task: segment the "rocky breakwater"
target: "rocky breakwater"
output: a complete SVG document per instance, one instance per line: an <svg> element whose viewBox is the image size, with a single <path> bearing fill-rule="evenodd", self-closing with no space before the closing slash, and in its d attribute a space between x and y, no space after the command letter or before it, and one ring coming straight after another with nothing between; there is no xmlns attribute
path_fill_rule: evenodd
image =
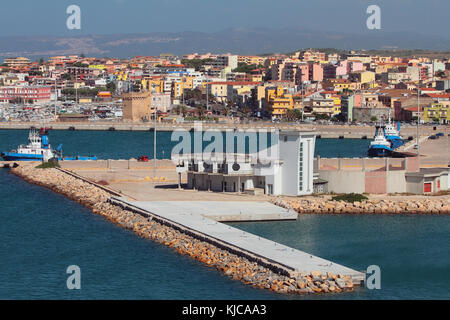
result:
<svg viewBox="0 0 450 320"><path fill-rule="evenodd" d="M450 197L432 199L432 197L419 199L412 197L409 199L382 199L372 199L352 202L339 201L328 199L324 197L290 198L278 198L273 202L280 206L294 210L301 214L305 213L332 214L450 214Z"/></svg>
<svg viewBox="0 0 450 320"><path fill-rule="evenodd" d="M210 267L215 268L234 280L239 280L246 284L259 288L273 291L279 293L305 294L312 293L335 293L347 291L352 291L354 287L349 277L327 273L323 274L319 271L313 271L309 273L299 273L294 276L288 276L277 273L264 266L206 242L156 221L151 217L146 217L112 204L107 201L111 194L91 184L56 169L38 169L29 165L12 169L13 173L31 183L46 187L65 195L91 209L93 213L101 215L112 222L124 228L131 230L137 235L157 242L170 247L180 254L188 255Z"/></svg>

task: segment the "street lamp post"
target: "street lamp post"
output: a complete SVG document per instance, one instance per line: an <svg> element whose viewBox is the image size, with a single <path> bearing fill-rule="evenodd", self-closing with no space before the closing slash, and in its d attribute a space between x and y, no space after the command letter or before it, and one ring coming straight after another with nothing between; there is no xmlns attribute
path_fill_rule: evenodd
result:
<svg viewBox="0 0 450 320"><path fill-rule="evenodd" d="M57 79L55 75L55 93L54 108L54 112L55 120L56 122L57 112L57 106L56 108L57 100Z"/></svg>
<svg viewBox="0 0 450 320"><path fill-rule="evenodd" d="M420 145L419 147L420 139L419 131L420 117L420 85L417 90L417 148L418 166L418 171L420 171Z"/></svg>
<svg viewBox="0 0 450 320"><path fill-rule="evenodd" d="M154 164L153 176L156 177L157 163L157 159L156 155L157 149L157 141L156 137L157 131L157 122L156 117L157 119L157 115L156 104L153 109L154 123L154 128L153 132L154 136L154 146L153 150ZM151 100L150 98L150 102L151 104Z"/></svg>
<svg viewBox="0 0 450 320"><path fill-rule="evenodd" d="M304 81L302 81L301 93L302 101L302 123L304 120L304 96L303 91L304 91L303 87L304 85Z"/></svg>
<svg viewBox="0 0 450 320"><path fill-rule="evenodd" d="M209 110L209 91L208 82L207 80L206 87L206 108L208 112Z"/></svg>

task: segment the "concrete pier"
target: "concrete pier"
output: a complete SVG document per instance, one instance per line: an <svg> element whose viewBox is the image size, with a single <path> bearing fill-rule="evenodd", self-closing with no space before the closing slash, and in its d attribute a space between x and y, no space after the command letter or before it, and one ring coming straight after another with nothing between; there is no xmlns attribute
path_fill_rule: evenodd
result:
<svg viewBox="0 0 450 320"><path fill-rule="evenodd" d="M202 122L203 130L214 129L218 130L237 129L270 129L274 128L287 131L296 130L314 130L319 138L346 139L371 139L374 134L374 127L370 126L342 125L332 125L310 124L287 124L283 123L277 124L269 122L261 122L241 123L237 124L231 123L220 123ZM131 123L116 121L101 121L97 122L51 122L46 124L46 127L55 130L75 130L110 131L152 131L154 126L152 122ZM194 122L172 123L165 123L157 123L157 130L169 132L178 129L194 130ZM37 122L1 122L0 129L20 129L27 130L31 127L41 127L43 123ZM448 128L443 125L438 126L421 126L421 135L429 135L440 131L448 133ZM416 127L412 126L402 127L402 135L405 137L411 136L416 138Z"/></svg>
<svg viewBox="0 0 450 320"><path fill-rule="evenodd" d="M292 275L314 271L344 275L350 277L353 283L360 285L365 279L365 274L335 263L255 235L221 223L218 221L239 221L237 217L242 216L244 220L249 220L250 216L254 220L268 220L278 215L277 221L283 214L288 219L292 219L292 213L286 210L270 204L262 204L255 202L245 202L245 204L234 202L215 204L210 201L207 207L204 203L177 201L162 202L142 201L130 201L124 198L112 197L109 201L114 204L142 215L158 219L163 223L204 240L242 256L256 260L274 270L280 271L286 274Z"/></svg>

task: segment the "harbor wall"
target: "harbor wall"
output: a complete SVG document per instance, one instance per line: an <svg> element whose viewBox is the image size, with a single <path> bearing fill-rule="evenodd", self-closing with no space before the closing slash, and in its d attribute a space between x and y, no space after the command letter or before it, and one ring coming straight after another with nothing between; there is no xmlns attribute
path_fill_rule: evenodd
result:
<svg viewBox="0 0 450 320"><path fill-rule="evenodd" d="M417 171L418 165L418 161L416 157L404 158L321 158L319 157L315 159L315 167L320 179L328 181L328 192L341 193L364 193L375 194L398 193L403 193L407 192L407 182L405 176L405 172Z"/></svg>
<svg viewBox="0 0 450 320"><path fill-rule="evenodd" d="M360 202L356 201L352 203L341 201L331 200L330 197L324 196L322 197L280 197L274 200L275 204L294 210L300 214L431 214L450 214L450 197L433 197L419 198L411 196L395 199L389 197L364 200Z"/></svg>
<svg viewBox="0 0 450 320"><path fill-rule="evenodd" d="M236 129L277 129L290 131L295 130L314 130L318 138L329 138L336 139L340 138L349 139L371 139L374 134L374 128L370 126L340 125L302 124L285 123L278 124L260 121L259 122L243 123L219 123L203 122L202 126L204 130L211 129L219 130ZM152 131L154 127L153 122L143 122L137 123L121 121L101 121L99 122L54 122L46 123L46 127L56 130L70 130L115 131ZM157 123L157 131L172 131L178 129L183 129L190 130L194 128L195 122L171 123L162 123ZM0 129L20 129L27 130L31 127L41 127L43 122L1 122ZM426 136L440 132L449 133L449 127L444 125L437 126L422 126L420 129L420 134ZM402 128L402 134L405 138L410 137L415 138L417 133L416 127L411 126Z"/></svg>

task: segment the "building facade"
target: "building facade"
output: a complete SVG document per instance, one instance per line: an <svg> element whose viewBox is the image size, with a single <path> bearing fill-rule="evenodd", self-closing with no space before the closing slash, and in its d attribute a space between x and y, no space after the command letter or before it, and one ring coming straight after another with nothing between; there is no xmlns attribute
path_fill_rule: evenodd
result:
<svg viewBox="0 0 450 320"><path fill-rule="evenodd" d="M23 103L40 103L49 102L51 99L51 87L37 86L7 86L5 87L0 87L0 102L8 102L19 101Z"/></svg>
<svg viewBox="0 0 450 320"><path fill-rule="evenodd" d="M271 195L289 195L293 196L313 194L313 160L315 144L315 133L310 131L280 131L275 142L270 148L270 161L263 161L259 153L246 154L226 153L217 153L206 160L204 153L178 156L179 165L186 168L188 181L186 186L191 189L221 192L230 192L263 193ZM172 159L178 158L172 154Z"/></svg>

